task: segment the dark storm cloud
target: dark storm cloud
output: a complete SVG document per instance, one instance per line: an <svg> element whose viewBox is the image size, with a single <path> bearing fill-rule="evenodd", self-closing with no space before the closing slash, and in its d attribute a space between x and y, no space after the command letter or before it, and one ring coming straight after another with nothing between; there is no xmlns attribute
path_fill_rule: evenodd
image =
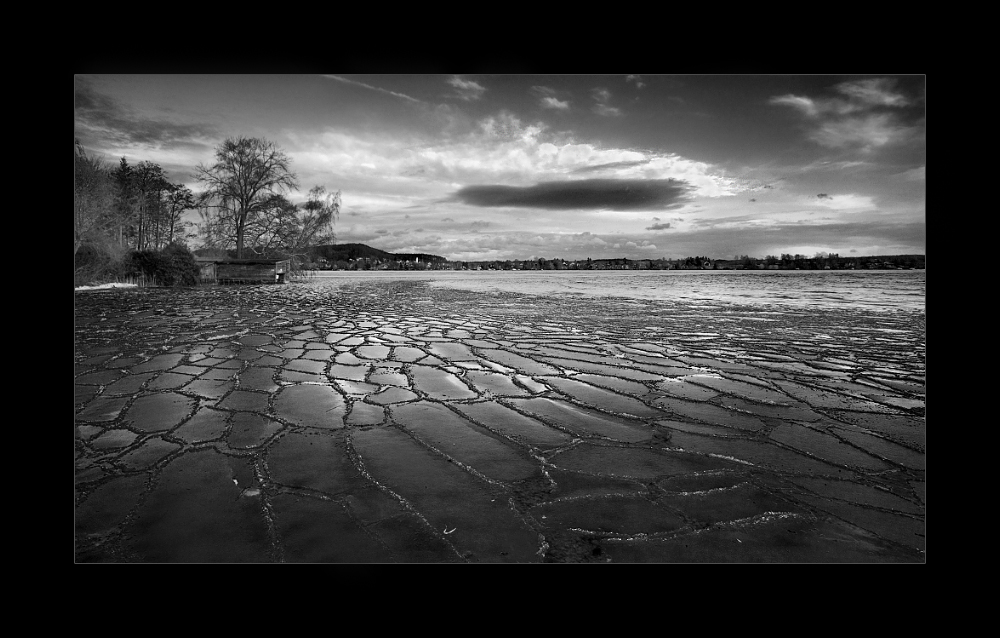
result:
<svg viewBox="0 0 1000 638"><path fill-rule="evenodd" d="M551 209L606 209L622 211L677 208L687 202L690 186L685 182L672 179L656 180L600 179L548 182L526 187L494 185L475 185L462 188L454 194L453 198L470 205L485 207L525 207Z"/></svg>
<svg viewBox="0 0 1000 638"><path fill-rule="evenodd" d="M100 131L103 136L123 145L134 144L157 145L184 145L203 146L194 139L216 136L215 128L205 124L181 124L162 119L156 119L140 115L132 109L108 96L97 92L84 78L77 78L75 90L75 117L78 133L86 136L86 131Z"/></svg>

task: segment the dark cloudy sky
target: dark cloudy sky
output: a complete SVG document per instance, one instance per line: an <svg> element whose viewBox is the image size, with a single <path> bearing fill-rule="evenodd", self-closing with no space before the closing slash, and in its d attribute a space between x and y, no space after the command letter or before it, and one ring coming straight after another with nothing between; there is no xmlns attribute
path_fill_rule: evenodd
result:
<svg viewBox="0 0 1000 638"><path fill-rule="evenodd" d="M275 142L289 155L301 188L291 199L300 202L314 184L342 192L343 210L336 228L339 242L360 242L391 252L427 252L455 260L608 257L654 258L836 252L845 255L925 253L925 80L924 76L727 75L328 75L79 75L75 77L75 133L87 150L113 162L150 160L197 193L195 166L212 163L215 148L228 136L258 136Z"/></svg>

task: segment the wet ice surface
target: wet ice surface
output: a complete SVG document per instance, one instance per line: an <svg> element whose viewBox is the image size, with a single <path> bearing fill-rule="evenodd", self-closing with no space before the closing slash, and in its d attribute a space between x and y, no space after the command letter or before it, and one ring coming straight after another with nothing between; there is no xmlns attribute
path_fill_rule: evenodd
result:
<svg viewBox="0 0 1000 638"><path fill-rule="evenodd" d="M745 270L568 270L502 271L445 271L379 272L365 273L338 271L322 271L313 273L318 281L350 281L359 277L423 280L436 287L489 293L499 291L541 295L561 295L585 297L621 297L633 299L683 302L710 306L717 303L837 310L847 307L877 311L897 310L924 311L926 272L922 270L791 270L771 271Z"/></svg>
<svg viewBox="0 0 1000 638"><path fill-rule="evenodd" d="M77 561L157 562L923 562L924 558L924 314L905 310L840 310L717 303L709 309L687 301L457 290L421 279L335 278L281 286L89 291L75 296L76 511Z"/></svg>

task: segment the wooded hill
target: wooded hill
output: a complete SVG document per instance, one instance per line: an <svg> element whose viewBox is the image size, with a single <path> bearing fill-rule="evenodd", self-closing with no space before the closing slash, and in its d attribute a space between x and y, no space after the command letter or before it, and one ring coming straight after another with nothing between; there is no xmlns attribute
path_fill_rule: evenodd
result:
<svg viewBox="0 0 1000 638"><path fill-rule="evenodd" d="M324 245L314 246L309 249L309 258L314 261L321 257L331 262L342 260L347 261L364 258L388 261L414 261L418 259L422 262L446 262L446 258L435 255L419 253L414 254L406 253L391 253L359 243L349 243L347 244Z"/></svg>

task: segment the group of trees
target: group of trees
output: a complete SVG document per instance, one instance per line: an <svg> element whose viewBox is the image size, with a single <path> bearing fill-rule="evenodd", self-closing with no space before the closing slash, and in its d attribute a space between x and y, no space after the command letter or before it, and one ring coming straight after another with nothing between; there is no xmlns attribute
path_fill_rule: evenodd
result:
<svg viewBox="0 0 1000 638"><path fill-rule="evenodd" d="M117 166L111 167L102 159L86 153L79 141L75 140L75 189L74 258L84 246L87 259L92 262L135 262L129 254L146 251L160 251L173 244L184 245L199 234L206 248L226 250L238 257L304 257L309 246L336 241L332 226L340 215L340 192L330 193L322 185L311 188L304 204L296 205L288 197L298 186L296 175L291 171L289 157L273 143L260 138L238 137L226 139L216 150L214 164L196 166L196 178L205 188L196 195L186 186L168 180L161 166L145 160L132 165L123 156ZM200 224L184 222L184 213L194 210L200 215Z"/></svg>
<svg viewBox="0 0 1000 638"><path fill-rule="evenodd" d="M132 166L123 156L117 166L113 168L100 158L88 154L76 139L74 164L75 180L75 223L74 256L84 243L110 245L123 250L158 250L172 243L185 240L190 229L182 220L183 213L196 207L196 200L190 189L183 185L168 181L161 166L144 160Z"/></svg>

